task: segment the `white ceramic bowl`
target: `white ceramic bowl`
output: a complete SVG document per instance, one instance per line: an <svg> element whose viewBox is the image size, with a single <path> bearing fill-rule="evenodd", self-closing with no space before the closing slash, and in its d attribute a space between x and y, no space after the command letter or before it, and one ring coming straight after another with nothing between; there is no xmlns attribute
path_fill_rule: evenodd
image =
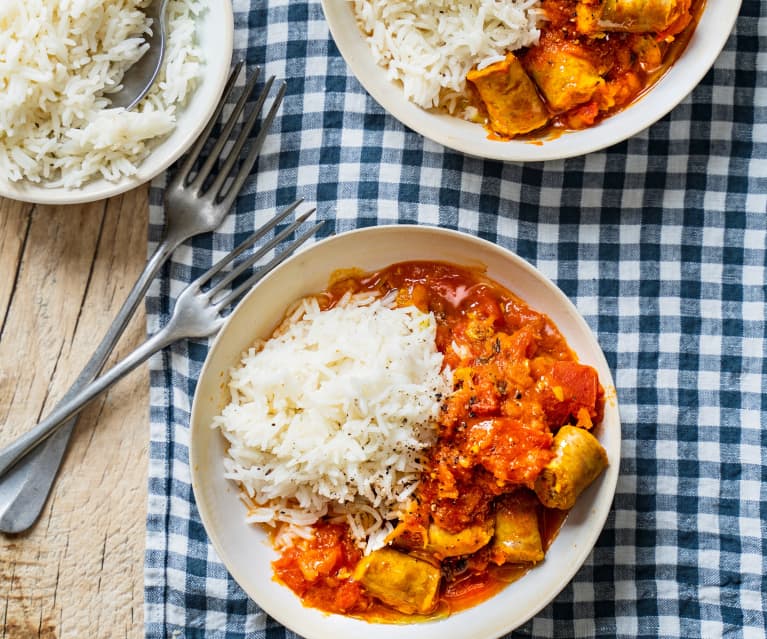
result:
<svg viewBox="0 0 767 639"><path fill-rule="evenodd" d="M509 251L469 235L438 228L393 225L348 232L324 240L293 256L256 285L231 315L212 346L198 381L191 417L190 461L193 490L202 521L219 557L247 594L275 619L307 639L483 639L496 638L532 617L564 588L590 553L611 507L619 469L621 432L613 381L602 352L589 327L563 293L531 265ZM377 269L396 262L415 259L436 260L487 268L487 274L523 298L534 309L545 312L557 325L581 361L596 368L607 395L604 421L595 432L606 449L611 464L604 474L582 494L548 552L545 561L492 598L475 607L440 620L406 625L375 624L305 608L291 590L273 581L270 562L277 558L263 529L245 523L245 510L236 485L222 477L226 442L220 432L211 428L212 419L228 401L226 387L229 368L238 363L240 354L258 337L267 338L282 318L288 304L301 297L324 289L332 272L340 268Z"/></svg>
<svg viewBox="0 0 767 639"><path fill-rule="evenodd" d="M137 187L152 179L168 167L190 147L211 117L222 94L229 72L233 48L233 14L230 0L208 0L207 9L197 20L196 33L205 64L200 82L185 107L178 112L176 127L170 135L154 148L139 166L136 174L113 182L102 179L91 180L79 188L48 188L24 181L9 183L0 180L0 196L33 203L58 205L91 202L118 195Z"/></svg>
<svg viewBox="0 0 767 639"><path fill-rule="evenodd" d="M402 123L424 136L447 147L473 156L508 161L540 161L578 156L616 144L647 128L665 115L690 93L708 71L723 48L737 17L741 0L707 0L703 15L686 49L664 77L643 96L628 107L591 128L537 141L521 140L501 141L489 140L484 127L454 117L424 110L406 100L401 88L386 78L384 70L376 64L363 34L357 25L351 3L347 0L322 0L324 13L334 39L343 57L360 82L376 101Z"/></svg>

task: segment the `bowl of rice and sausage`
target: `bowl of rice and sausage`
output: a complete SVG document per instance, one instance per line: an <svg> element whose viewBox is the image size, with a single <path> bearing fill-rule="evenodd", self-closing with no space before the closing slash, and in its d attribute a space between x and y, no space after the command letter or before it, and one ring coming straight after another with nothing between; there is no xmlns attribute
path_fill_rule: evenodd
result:
<svg viewBox="0 0 767 639"><path fill-rule="evenodd" d="M343 233L308 247L266 276L238 305L212 345L198 382L191 416L190 465L196 504L215 550L237 582L270 615L307 639L359 637L497 637L527 621L563 589L591 552L610 509L620 464L620 424L612 376L596 340L577 310L548 279L510 251L468 235L438 228L391 225Z"/></svg>
<svg viewBox="0 0 767 639"><path fill-rule="evenodd" d="M361 84L382 107L411 129L436 142L473 156L510 161L538 161L578 156L621 142L655 123L685 98L702 79L724 46L742 5L738 0L520 0L456 2L448 0L322 0L325 17L340 52Z"/></svg>

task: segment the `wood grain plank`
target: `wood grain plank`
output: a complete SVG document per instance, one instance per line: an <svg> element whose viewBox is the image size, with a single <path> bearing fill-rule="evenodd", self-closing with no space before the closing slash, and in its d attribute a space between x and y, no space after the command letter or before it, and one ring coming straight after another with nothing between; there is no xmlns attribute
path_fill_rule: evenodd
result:
<svg viewBox="0 0 767 639"><path fill-rule="evenodd" d="M29 532L13 536L0 536L0 638L55 637L143 637L143 562L148 433L148 373L143 366L90 405L81 415L60 474L40 520ZM8 309L0 350L0 443L8 440L50 410L71 384L105 331L146 261L147 189L142 188L104 202L76 207L36 207L19 210L7 226L0 226L0 246L17 247L16 287L0 286L0 311ZM112 361L136 346L145 336L145 320L143 307L129 326ZM2 273L15 264L2 250ZM15 210L15 205L0 201L0 211Z"/></svg>
<svg viewBox="0 0 767 639"><path fill-rule="evenodd" d="M35 205L11 201L0 198L0 339L3 329L12 297L14 292L21 262L20 257L27 239L30 226L31 212Z"/></svg>

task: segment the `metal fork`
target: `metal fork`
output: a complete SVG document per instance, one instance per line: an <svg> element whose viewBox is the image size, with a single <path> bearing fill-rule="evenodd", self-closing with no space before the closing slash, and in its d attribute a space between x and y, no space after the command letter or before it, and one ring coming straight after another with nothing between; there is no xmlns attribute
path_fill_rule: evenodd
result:
<svg viewBox="0 0 767 639"><path fill-rule="evenodd" d="M166 326L156 333L104 374L92 382L71 398L62 402L43 420L0 453L0 475L31 449L60 428L97 396L158 351L181 339L207 337L218 331L225 321L222 314L237 298L317 232L324 222L319 222L301 234L279 254L231 291L226 291L225 287L293 233L314 212L314 208L298 218L213 285L212 280L231 262L260 238L262 233L257 231L185 288L178 297L172 314ZM283 219L301 203L299 199L278 216L278 220Z"/></svg>
<svg viewBox="0 0 767 639"><path fill-rule="evenodd" d="M0 452L0 475L43 440L49 437L83 409L91 401L158 351L181 339L196 337L207 337L218 331L224 323L223 313L235 300L293 252L320 229L324 222L319 222L303 233L277 255L231 292L223 289L297 229L316 209L311 209L275 236L216 283L203 291L228 264L244 251L249 248L264 234L257 231L185 288L178 297L172 315L164 327L105 373L89 384L73 397L60 403L43 421L20 437L12 444ZM297 200L276 217L278 222L286 218L302 201Z"/></svg>
<svg viewBox="0 0 767 639"><path fill-rule="evenodd" d="M197 172L194 167L207 142L212 139L212 131L244 65L241 60L232 70L217 109L165 191L166 226L163 238L127 297L111 326L82 371L59 405L70 400L99 374L156 274L180 244L191 237L217 228L225 217L252 168L285 92L285 84L281 85L256 137L250 144L241 166L234 172L234 166L258 118L275 79L271 77L267 80L221 169L215 177L211 174L215 163L219 159L241 113L254 91L259 74L258 68L248 81L205 162ZM76 421L72 419L3 477L0 483L0 531L11 533L20 532L30 527L40 514L54 481ZM278 222L273 220L262 229L265 235ZM231 172L232 176L228 187L225 182Z"/></svg>

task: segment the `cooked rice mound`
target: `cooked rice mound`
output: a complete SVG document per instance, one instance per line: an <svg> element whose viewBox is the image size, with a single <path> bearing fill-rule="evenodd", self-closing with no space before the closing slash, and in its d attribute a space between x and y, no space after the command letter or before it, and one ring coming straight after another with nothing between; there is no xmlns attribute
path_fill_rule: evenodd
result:
<svg viewBox="0 0 767 639"><path fill-rule="evenodd" d="M166 63L152 90L133 111L110 108L109 92L119 88L124 71L139 59L148 46L142 36L153 28L142 9L150 0L1 0L0 5L0 179L13 181L24 180L50 187L77 187L98 176L114 181L135 174L138 166L158 140L174 130L178 105L183 105L196 85L201 68L201 56L195 41L195 16L204 9L201 0L170 0L167 12L169 35Z"/></svg>
<svg viewBox="0 0 767 639"><path fill-rule="evenodd" d="M442 355L435 347L436 325L434 317L413 307L394 308L385 300L368 296L349 296L333 309L321 311L316 298L305 298L271 338L244 353L240 365L229 371L231 401L214 421L229 442L228 456L224 461L226 477L240 483L249 503L247 521L276 525L283 521L292 534L308 535L306 528L328 513L347 521L359 544L369 550L380 546L414 490L423 467L423 450L436 441L436 422L442 397L449 389L448 375L442 372Z"/></svg>
<svg viewBox="0 0 767 639"><path fill-rule="evenodd" d="M454 111L465 89L466 75L475 65L482 66L501 59L507 52L537 43L540 35L537 24L541 17L540 0L351 0L360 28L365 32L375 61L386 70L388 79L401 83L407 99L424 108L441 107Z"/></svg>

